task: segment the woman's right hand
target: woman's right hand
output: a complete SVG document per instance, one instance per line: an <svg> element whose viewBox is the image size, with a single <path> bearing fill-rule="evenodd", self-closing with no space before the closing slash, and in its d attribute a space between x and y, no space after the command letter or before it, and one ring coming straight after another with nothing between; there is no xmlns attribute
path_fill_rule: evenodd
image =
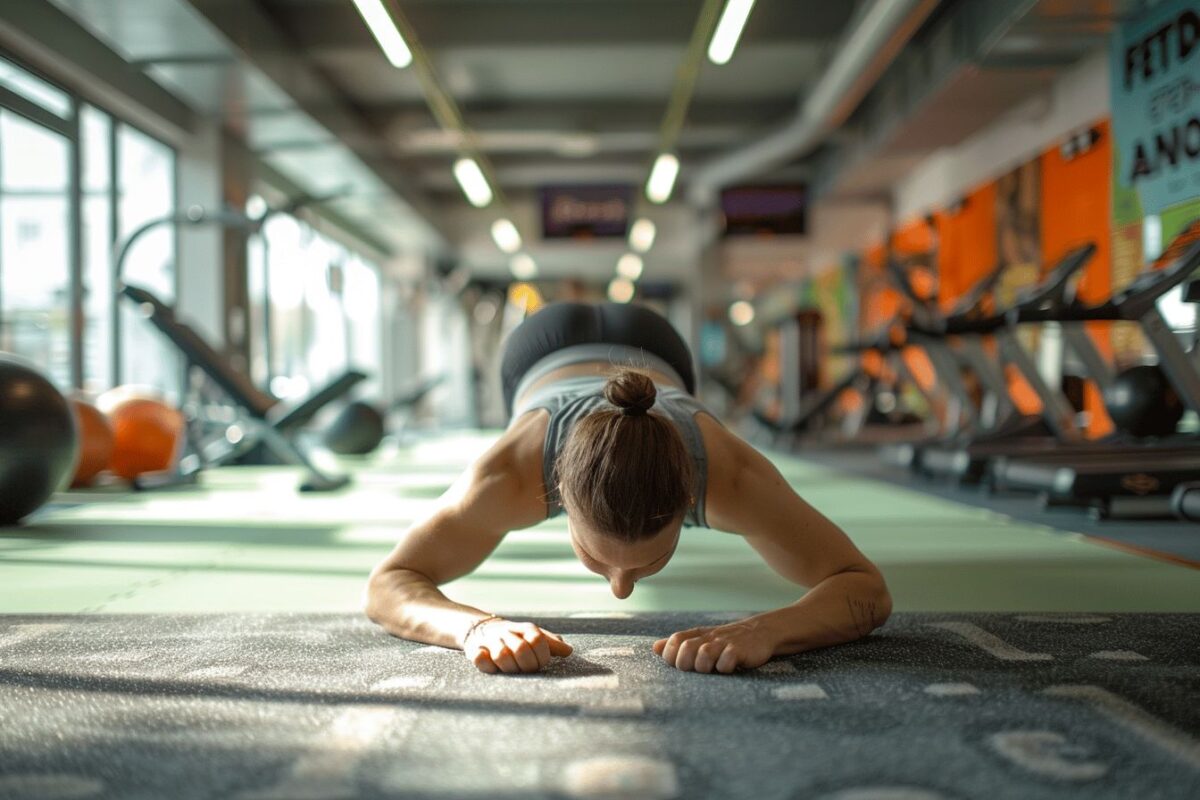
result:
<svg viewBox="0 0 1200 800"><path fill-rule="evenodd" d="M538 672L550 663L552 656L567 657L574 651L559 635L544 630L533 623L511 621L504 619L492 619L481 623L471 630L463 644L464 653L481 672L492 674L499 672L514 674Z"/></svg>

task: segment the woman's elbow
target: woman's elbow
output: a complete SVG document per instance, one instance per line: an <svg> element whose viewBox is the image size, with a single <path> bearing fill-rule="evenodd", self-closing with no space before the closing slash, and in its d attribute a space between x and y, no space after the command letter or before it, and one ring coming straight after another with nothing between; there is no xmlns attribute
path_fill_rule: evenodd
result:
<svg viewBox="0 0 1200 800"><path fill-rule="evenodd" d="M383 609L386 604L386 599L394 582L392 571L384 568L380 565L373 570L366 581L361 594L361 609L366 616L374 622L379 623L383 614Z"/></svg>
<svg viewBox="0 0 1200 800"><path fill-rule="evenodd" d="M875 629L881 626L890 618L893 608L893 600L886 583L881 573L875 570L872 583L872 605L874 609L872 619Z"/></svg>

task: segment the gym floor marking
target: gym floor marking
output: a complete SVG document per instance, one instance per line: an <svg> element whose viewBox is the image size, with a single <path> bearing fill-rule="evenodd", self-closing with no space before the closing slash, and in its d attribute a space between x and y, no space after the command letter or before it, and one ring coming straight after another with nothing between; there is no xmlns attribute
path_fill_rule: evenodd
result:
<svg viewBox="0 0 1200 800"><path fill-rule="evenodd" d="M858 787L839 791L835 794L823 796L820 800L948 800L945 796L936 792L918 788L906 787L876 786L878 787Z"/></svg>
<svg viewBox="0 0 1200 800"><path fill-rule="evenodd" d="M1053 660L1053 656L1045 653L1029 653L1009 644L997 636L972 623L956 621L929 623L929 627L939 628L955 633L998 659L1006 661L1044 661Z"/></svg>
<svg viewBox="0 0 1200 800"><path fill-rule="evenodd" d="M568 765L564 773L563 788L568 796L586 798L644 798L648 800L667 800L679 796L680 788L675 768L671 763L650 758L634 756L607 756L578 761Z"/></svg>
<svg viewBox="0 0 1200 800"><path fill-rule="evenodd" d="M88 655L85 659L88 663L99 664L130 663L136 663L145 661L157 655L151 652L125 651L127 652L111 652Z"/></svg>
<svg viewBox="0 0 1200 800"><path fill-rule="evenodd" d="M1016 619L1022 622L1083 625L1098 624L1103 624L1111 622L1111 618L1101 616L1068 614L1057 615L1051 614L1043 614L1041 615L1018 615Z"/></svg>
<svg viewBox="0 0 1200 800"><path fill-rule="evenodd" d="M406 690L427 688L433 684L436 679L433 675L400 675L378 681L370 687L374 690Z"/></svg>
<svg viewBox="0 0 1200 800"><path fill-rule="evenodd" d="M246 672L250 667L243 665L212 665L194 669L184 674L184 678L217 679L238 677Z"/></svg>
<svg viewBox="0 0 1200 800"><path fill-rule="evenodd" d="M408 651L407 655L436 655L459 654L459 650L431 645L416 648L412 650Z"/></svg>
<svg viewBox="0 0 1200 800"><path fill-rule="evenodd" d="M632 647L604 647L600 648L595 648L585 651L580 655L599 658L627 658L636 656L636 650Z"/></svg>
<svg viewBox="0 0 1200 800"><path fill-rule="evenodd" d="M645 714L645 704L642 698L636 695L619 696L608 696L595 700L589 700L580 706L580 713L585 716L632 715Z"/></svg>
<svg viewBox="0 0 1200 800"><path fill-rule="evenodd" d="M1089 658L1118 661L1149 661L1149 658L1134 651L1126 650L1114 650L1112 651L1098 651L1090 654Z"/></svg>
<svg viewBox="0 0 1200 800"><path fill-rule="evenodd" d="M332 797L354 797L358 792L355 776L358 763L367 750L377 745L383 734L395 726L402 713L399 709L386 706L363 706L349 709L341 713L329 726L325 735L320 738L320 744L298 758L284 777L275 785L266 789L245 792L238 795L239 800L315 800Z"/></svg>
<svg viewBox="0 0 1200 800"><path fill-rule="evenodd" d="M580 689L618 689L620 681L618 674L602 674L577 677L560 678L554 680L554 684L560 688L575 690Z"/></svg>
<svg viewBox="0 0 1200 800"><path fill-rule="evenodd" d="M1086 685L1057 685L1042 690L1045 695L1082 700L1100 712L1137 734L1195 768L1200 770L1200 742L1121 697L1098 686Z"/></svg>
<svg viewBox="0 0 1200 800"><path fill-rule="evenodd" d="M926 686L923 691L927 694L934 696L963 696L980 694L980 690L972 684L966 683L939 683Z"/></svg>
<svg viewBox="0 0 1200 800"><path fill-rule="evenodd" d="M42 636L65 627L65 623L31 623L11 626L8 632L0 637L0 649L13 646Z"/></svg>
<svg viewBox="0 0 1200 800"><path fill-rule="evenodd" d="M1085 782L1095 780L1107 774L1109 768L1106 764L1090 761L1071 761L1068 757L1085 757L1091 753L1076 745L1071 745L1063 735L1050 731L1008 731L994 734L989 737L989 744L999 753L1013 763L1033 773L1053 779L1077 782Z"/></svg>
<svg viewBox="0 0 1200 800"><path fill-rule="evenodd" d="M13 774L0 777L0 795L7 797L34 797L46 800L64 800L93 797L102 793L105 787L104 782L95 778L66 774Z"/></svg>
<svg viewBox="0 0 1200 800"><path fill-rule="evenodd" d="M823 700L828 699L828 695L820 685L811 683L801 683L773 689L772 693L775 698L782 700Z"/></svg>

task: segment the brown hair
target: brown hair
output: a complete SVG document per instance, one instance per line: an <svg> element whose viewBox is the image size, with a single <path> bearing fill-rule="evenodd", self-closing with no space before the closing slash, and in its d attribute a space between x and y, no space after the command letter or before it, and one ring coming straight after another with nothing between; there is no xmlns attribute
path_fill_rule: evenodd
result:
<svg viewBox="0 0 1200 800"><path fill-rule="evenodd" d="M604 388L604 397L616 408L593 411L576 423L557 461L558 483L564 507L599 532L630 543L651 537L684 513L691 502L693 466L685 445L673 422L658 414L647 413L656 401L656 387L647 375L626 369L610 377Z"/></svg>

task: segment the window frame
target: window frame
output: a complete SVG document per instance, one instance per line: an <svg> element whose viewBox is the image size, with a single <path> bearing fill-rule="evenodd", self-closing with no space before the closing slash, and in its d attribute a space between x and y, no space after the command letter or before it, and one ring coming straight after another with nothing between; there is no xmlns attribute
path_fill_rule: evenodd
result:
<svg viewBox="0 0 1200 800"><path fill-rule="evenodd" d="M127 128L155 142L171 153L171 208L178 211L180 196L180 161L178 148L91 98L52 78L6 48L0 46L0 57L67 96L71 104L69 117L64 118L5 86L0 86L0 107L65 138L68 148L68 220L67 241L69 286L68 294L70 389L81 390L85 383L85 311L83 248L83 179L81 115L85 105L105 115L109 121L107 149L109 162L107 239L110 251L115 255L120 228L119 137L122 128ZM120 385L122 364L120 342L121 331L119 298L114 293L109 307L110 327L108 341L104 343L109 355L108 383L112 386ZM173 290L178 295L178 261L180 241L180 226L174 225L171 232L173 256L170 273ZM116 262L107 265L115 282Z"/></svg>

